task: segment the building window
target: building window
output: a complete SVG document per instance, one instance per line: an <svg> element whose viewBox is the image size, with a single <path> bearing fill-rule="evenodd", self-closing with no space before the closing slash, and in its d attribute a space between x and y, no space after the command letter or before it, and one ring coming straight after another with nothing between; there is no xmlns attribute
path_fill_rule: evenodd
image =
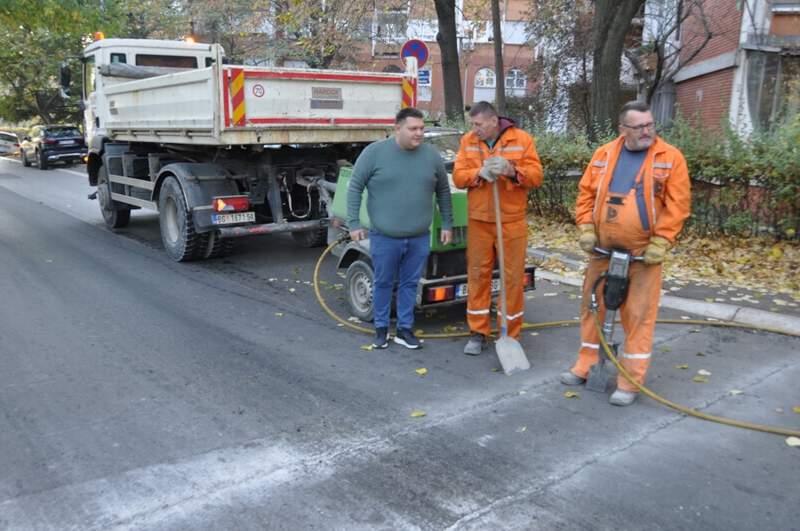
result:
<svg viewBox="0 0 800 531"><path fill-rule="evenodd" d="M747 99L751 120L755 130L768 130L783 123L786 119L800 113L800 58L792 56L766 52L754 51L747 54Z"/></svg>
<svg viewBox="0 0 800 531"><path fill-rule="evenodd" d="M482 68L476 73L475 78L475 87L482 88L493 88L496 86L495 75L494 71L489 68Z"/></svg>
<svg viewBox="0 0 800 531"><path fill-rule="evenodd" d="M407 39L408 27L408 12L404 9L389 9L376 12L376 21L377 25L376 32L377 39L386 42L403 42Z"/></svg>
<svg viewBox="0 0 800 531"><path fill-rule="evenodd" d="M510 69L506 76L505 85L507 90L525 89L527 84L527 76L519 69Z"/></svg>
<svg viewBox="0 0 800 531"><path fill-rule="evenodd" d="M772 11L778 13L800 13L800 0L772 0Z"/></svg>
<svg viewBox="0 0 800 531"><path fill-rule="evenodd" d="M383 72L388 73L402 73L403 71L399 66L392 64L390 64L385 66L382 70Z"/></svg>

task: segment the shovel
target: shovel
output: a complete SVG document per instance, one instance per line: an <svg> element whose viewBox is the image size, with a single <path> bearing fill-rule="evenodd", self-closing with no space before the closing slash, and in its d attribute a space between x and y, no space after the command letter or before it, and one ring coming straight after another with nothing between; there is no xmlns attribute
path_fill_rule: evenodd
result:
<svg viewBox="0 0 800 531"><path fill-rule="evenodd" d="M497 235L497 244L500 274L500 288L499 295L501 303L501 322L500 337L495 343L496 351L505 375L510 375L518 371L522 371L530 369L530 364L523 349L517 340L508 336L506 289L504 261L504 249L499 198L496 180L492 182L495 211L495 219Z"/></svg>

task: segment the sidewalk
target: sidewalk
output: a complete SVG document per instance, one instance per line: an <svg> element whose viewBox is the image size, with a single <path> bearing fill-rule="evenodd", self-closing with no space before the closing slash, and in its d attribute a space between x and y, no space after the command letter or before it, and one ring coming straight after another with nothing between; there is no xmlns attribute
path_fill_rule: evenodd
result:
<svg viewBox="0 0 800 531"><path fill-rule="evenodd" d="M779 294L733 288L719 287L676 280L665 280L662 291L661 307L683 311L707 318L772 329L791 334L800 334L800 304L795 303L790 297ZM579 257L570 256L544 249L529 247L527 251L527 257L546 264L537 268L536 277L578 287L584 282L582 272L585 262ZM550 271L546 268L548 264L557 264L564 269L563 273Z"/></svg>

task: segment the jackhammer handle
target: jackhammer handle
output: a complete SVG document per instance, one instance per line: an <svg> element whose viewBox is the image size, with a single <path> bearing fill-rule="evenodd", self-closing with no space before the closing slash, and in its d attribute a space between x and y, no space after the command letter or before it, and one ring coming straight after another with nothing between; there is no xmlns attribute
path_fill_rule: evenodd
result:
<svg viewBox="0 0 800 531"><path fill-rule="evenodd" d="M612 251L598 247L594 247L593 251L597 254L599 254L606 257L610 257ZM644 261L644 256L637 256L631 255L631 261Z"/></svg>

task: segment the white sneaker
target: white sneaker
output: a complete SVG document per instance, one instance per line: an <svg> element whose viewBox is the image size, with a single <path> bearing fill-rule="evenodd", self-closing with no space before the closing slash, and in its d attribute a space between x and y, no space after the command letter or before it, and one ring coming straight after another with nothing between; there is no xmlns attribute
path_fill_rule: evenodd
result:
<svg viewBox="0 0 800 531"><path fill-rule="evenodd" d="M620 389L616 389L612 394L609 399L609 403L613 405L620 406L628 406L634 403L639 393L626 391Z"/></svg>

